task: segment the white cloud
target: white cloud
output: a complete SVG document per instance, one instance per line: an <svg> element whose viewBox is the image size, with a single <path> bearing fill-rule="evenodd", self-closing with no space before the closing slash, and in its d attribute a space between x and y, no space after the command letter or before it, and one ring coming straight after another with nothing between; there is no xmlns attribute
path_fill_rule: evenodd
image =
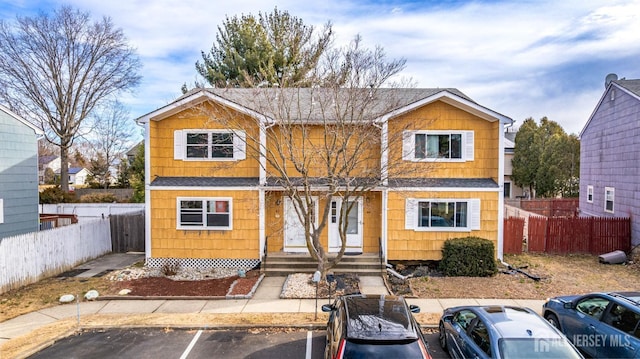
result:
<svg viewBox="0 0 640 359"><path fill-rule="evenodd" d="M538 118L545 116L560 123L567 132L579 133L602 93L604 76L615 71L621 77L640 78L637 60L640 56L640 1L634 0L554 1L472 1L465 3L398 2L383 3L354 0L346 1L331 0L320 2L242 0L226 1L193 0L178 2L166 0L142 1L71 0L72 5L91 12L94 16L109 15L115 24L123 29L143 61L143 83L134 96L125 98L135 117L160 107L178 96L180 87L184 82L191 83L197 78L194 63L201 58L200 51L208 51L215 40L217 28L227 16L272 11L275 6L300 18L306 23L320 28L328 21L332 21L337 45L345 44L357 34L362 34L365 46L382 45L390 58L406 57L408 66L402 76L411 76L422 87L456 87L483 105L521 122L528 117ZM26 6L39 7L43 4L14 1L7 6L27 12ZM6 9L0 6L0 16L6 16Z"/></svg>

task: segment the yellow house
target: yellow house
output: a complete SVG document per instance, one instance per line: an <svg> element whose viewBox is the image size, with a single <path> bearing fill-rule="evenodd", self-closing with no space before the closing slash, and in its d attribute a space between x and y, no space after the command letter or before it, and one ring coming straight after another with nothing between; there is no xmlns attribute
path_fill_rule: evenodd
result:
<svg viewBox="0 0 640 359"><path fill-rule="evenodd" d="M346 178L338 186L326 168L331 159L322 156L328 138L345 137L353 133L336 134L338 121L349 121L349 129L360 131L353 141L345 141L345 152L360 154L359 160L352 163L350 183L374 181L367 191L346 201L352 206L346 238L346 254L380 254L383 261L420 260L439 260L444 240L475 235L495 242L497 258L502 258L504 161L504 126L513 122L510 118L478 104L456 89L362 89L354 96L341 89L321 97L319 89L198 89L136 120L145 126L146 186L146 257L149 265L160 265L168 259L177 260L186 266L250 268L260 264L269 253L307 253L304 232L285 184L308 179L317 222L321 213L327 213L327 228L321 235L321 242L329 252L338 252L341 245L335 218L344 204L338 197L327 197L327 192L344 190ZM306 168L301 169L290 156L305 153Z"/></svg>

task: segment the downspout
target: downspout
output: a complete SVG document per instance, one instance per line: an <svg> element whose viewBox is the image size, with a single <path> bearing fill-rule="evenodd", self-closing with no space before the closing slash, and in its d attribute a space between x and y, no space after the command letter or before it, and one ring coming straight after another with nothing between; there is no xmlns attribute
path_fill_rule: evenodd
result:
<svg viewBox="0 0 640 359"><path fill-rule="evenodd" d="M264 122L260 121L259 147L260 151L259 158L259 250L259 258L260 262L264 262L266 254L266 183L266 164L267 166L266 155L267 139L266 130L275 125L275 121L273 121L269 124L265 118Z"/></svg>
<svg viewBox="0 0 640 359"><path fill-rule="evenodd" d="M144 140L145 162L145 177L144 181L145 187L145 258L148 262L152 255L151 250L151 212L150 177L150 166L151 168L150 159L150 118L145 123L141 124L136 119L136 124L137 124L145 129Z"/></svg>
<svg viewBox="0 0 640 359"><path fill-rule="evenodd" d="M380 245L382 246L381 251L383 258L384 264L387 264L387 243L388 237L387 233L388 227L388 216L387 212L388 204L388 121L385 120L381 126L373 122L374 126L381 130L381 150L382 148L380 164L383 190L382 188L381 219L382 220L381 227L381 238Z"/></svg>
<svg viewBox="0 0 640 359"><path fill-rule="evenodd" d="M498 229L498 240L497 257L501 262L503 258L504 232L504 126L500 120L498 128L499 136L498 181Z"/></svg>

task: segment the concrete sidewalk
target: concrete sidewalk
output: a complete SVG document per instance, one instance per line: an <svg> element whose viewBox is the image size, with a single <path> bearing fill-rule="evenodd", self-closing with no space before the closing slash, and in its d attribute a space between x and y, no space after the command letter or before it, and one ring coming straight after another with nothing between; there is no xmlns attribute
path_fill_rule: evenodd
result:
<svg viewBox="0 0 640 359"><path fill-rule="evenodd" d="M264 277L252 297L248 299L211 299L175 300L171 299L153 300L129 300L125 299L105 300L58 305L23 315L0 323L0 345L14 338L24 335L62 319L95 314L149 314L153 313L168 314L201 313L310 313L321 312L321 306L328 303L329 299L281 299L280 296L286 277ZM422 313L432 313L439 316L445 308L462 305L509 305L530 307L540 313L544 300L476 299L425 299L407 298L408 303L420 306ZM144 258L144 254L112 254L84 264L77 268L87 270L77 275L87 277L128 266ZM389 294L381 277L366 277L360 277L360 289L363 294Z"/></svg>
<svg viewBox="0 0 640 359"><path fill-rule="evenodd" d="M193 313L308 313L321 312L321 305L329 303L328 299L318 299L316 308L316 299L279 299L279 297L286 277L265 277L260 284L254 295L249 299L184 300L101 300L76 304L59 305L23 315L19 317L0 323L0 345L9 340L36 330L39 328L65 318L76 317L79 312L80 317L95 314L146 314L155 313L170 314ZM486 305L490 304L524 306L529 307L539 312L544 301L540 300L470 299L424 299L408 298L406 302L420 306L422 313L432 313L440 315L445 308L461 305ZM388 294L381 277L360 277L361 293L370 294Z"/></svg>

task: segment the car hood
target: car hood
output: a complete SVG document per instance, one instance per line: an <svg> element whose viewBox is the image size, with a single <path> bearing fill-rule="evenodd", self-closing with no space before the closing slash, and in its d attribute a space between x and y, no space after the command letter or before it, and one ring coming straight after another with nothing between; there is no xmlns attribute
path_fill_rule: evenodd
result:
<svg viewBox="0 0 640 359"><path fill-rule="evenodd" d="M550 299L551 300L556 300L562 302L571 302L576 299L580 297L580 295L567 295L563 296L557 296Z"/></svg>

